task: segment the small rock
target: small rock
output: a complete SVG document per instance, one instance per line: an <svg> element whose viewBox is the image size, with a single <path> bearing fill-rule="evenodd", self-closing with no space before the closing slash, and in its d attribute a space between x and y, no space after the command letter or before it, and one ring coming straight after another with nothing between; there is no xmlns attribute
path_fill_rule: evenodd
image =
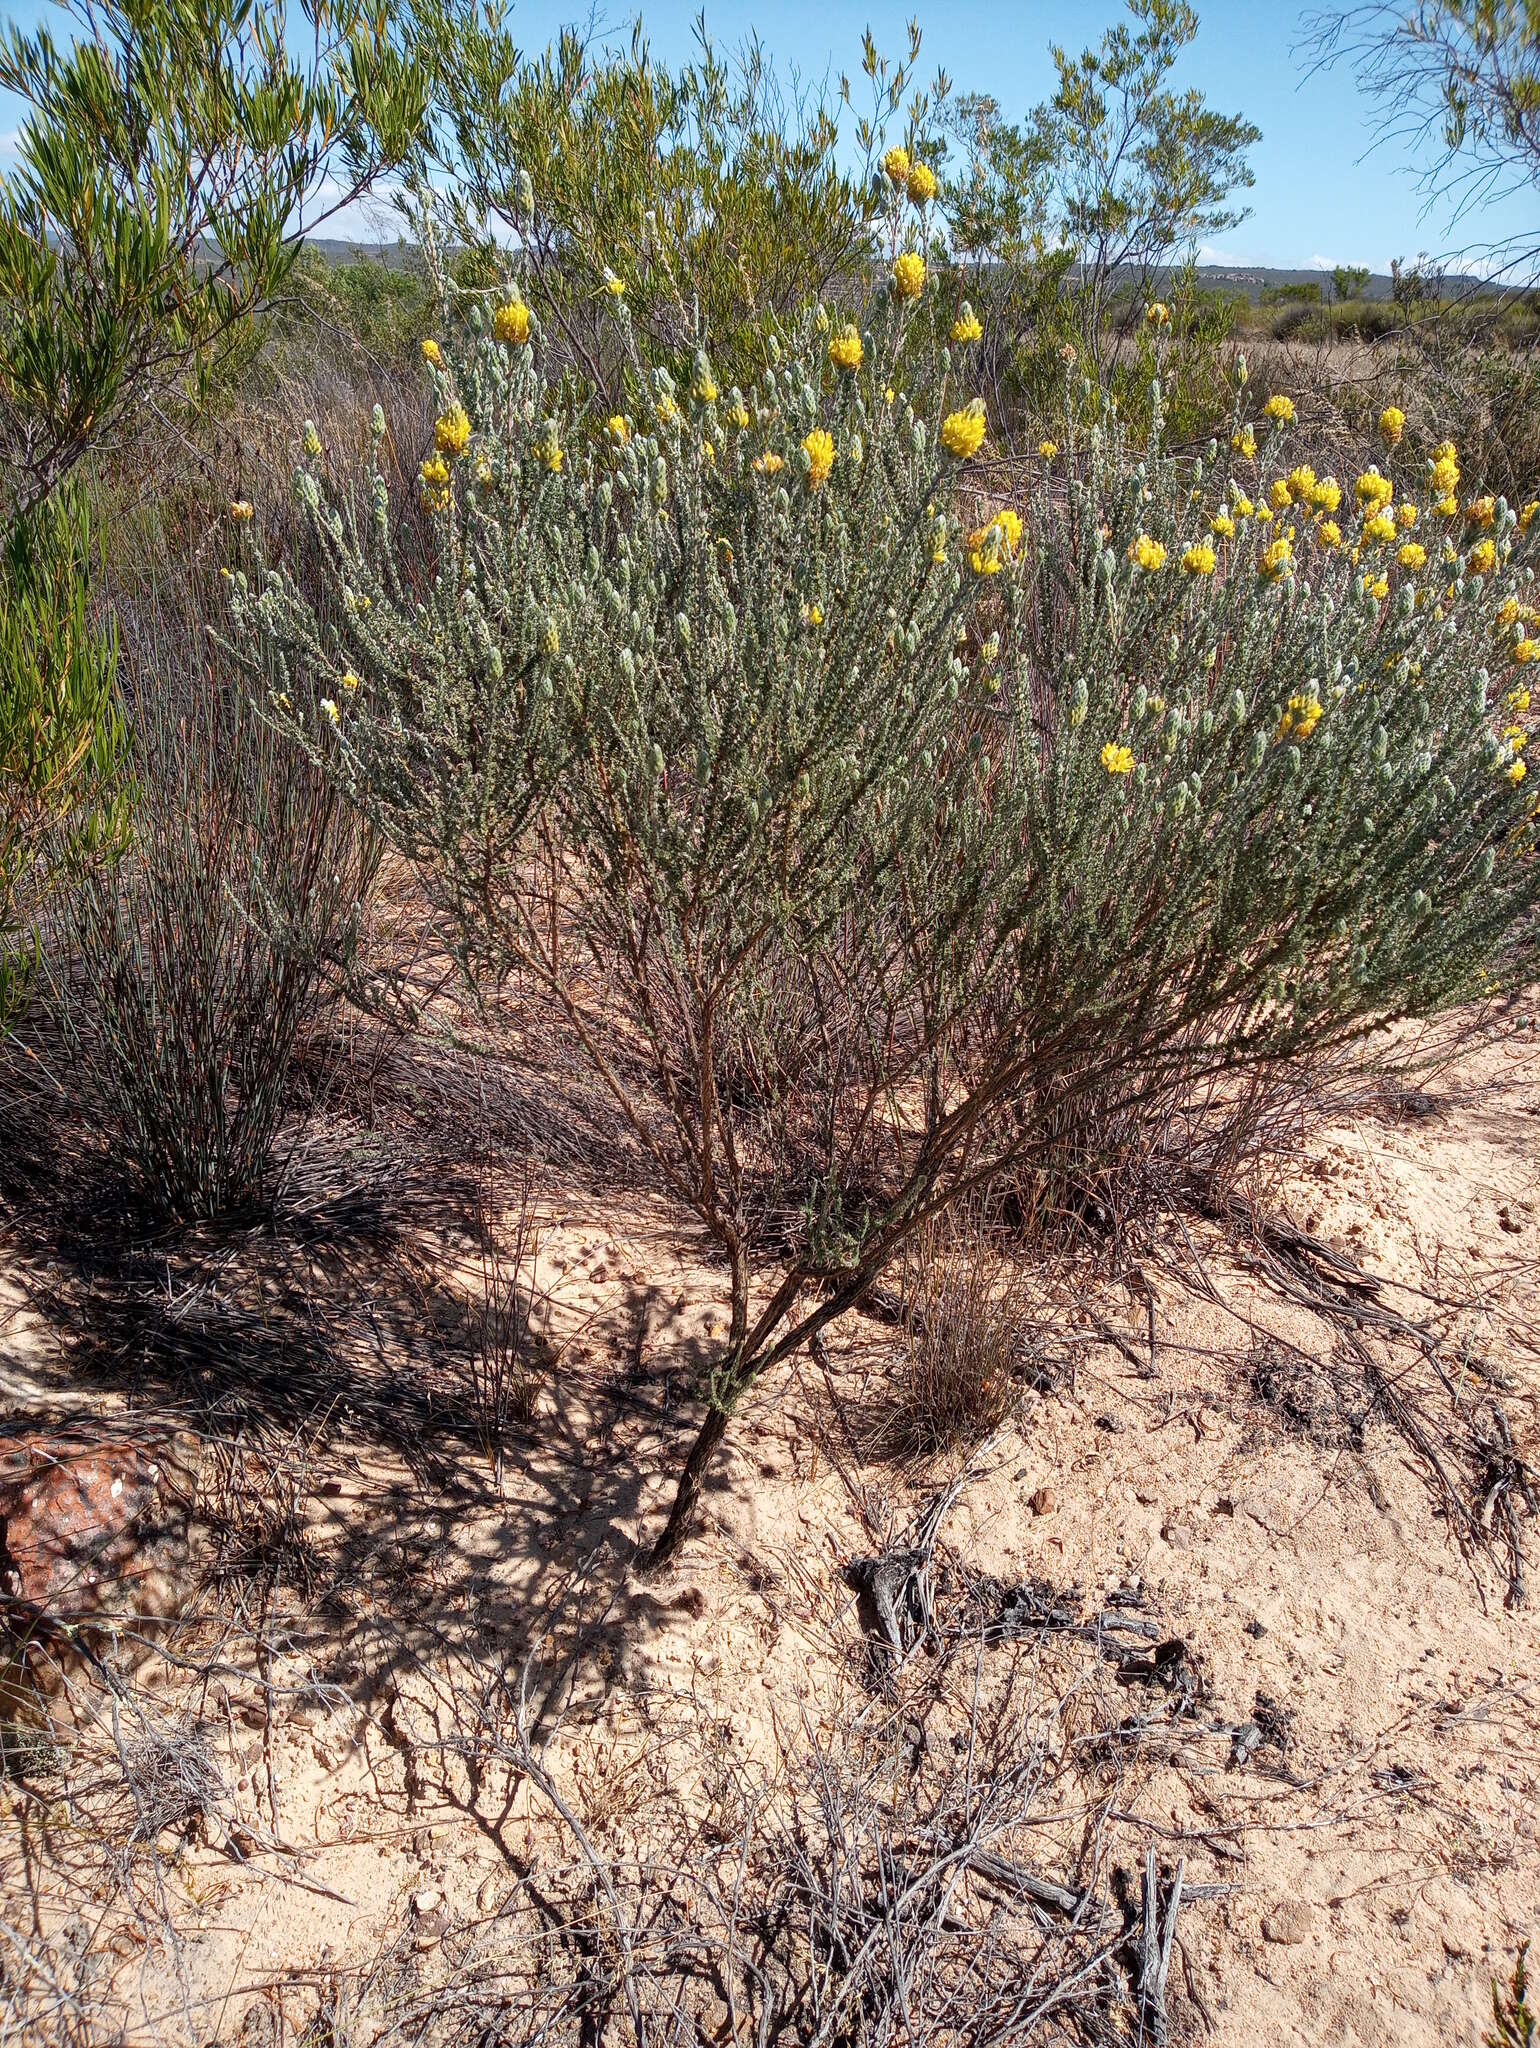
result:
<svg viewBox="0 0 1540 2048"><path fill-rule="evenodd" d="M411 1905L413 1913L420 1917L425 1917L437 1911L442 1903L441 1894L434 1888L425 1888L412 1894Z"/></svg>
<svg viewBox="0 0 1540 2048"><path fill-rule="evenodd" d="M413 1935L413 1948L418 1951L428 1951L441 1939L446 1929L446 1918L441 1909L420 1917L414 1924Z"/></svg>
<svg viewBox="0 0 1540 2048"><path fill-rule="evenodd" d="M1261 1928L1264 1940L1279 1945L1293 1946L1302 1944L1307 1938L1313 1926L1313 1913L1308 1904L1298 1899L1291 1899L1283 1902L1262 1917Z"/></svg>
<svg viewBox="0 0 1540 2048"><path fill-rule="evenodd" d="M492 1911L497 1895L499 1881L497 1873L490 1873L482 1882L477 1892L476 1903L478 1911L484 1913Z"/></svg>
<svg viewBox="0 0 1540 2048"><path fill-rule="evenodd" d="M1044 1485L1037 1488L1030 1496L1029 1506L1034 1516L1040 1517L1050 1515L1056 1511L1058 1504L1056 1490L1051 1485Z"/></svg>
<svg viewBox="0 0 1540 2048"><path fill-rule="evenodd" d="M1174 1521L1166 1524L1161 1531L1163 1540L1174 1550L1183 1551L1190 1549L1193 1545L1194 1535L1192 1528L1184 1523Z"/></svg>

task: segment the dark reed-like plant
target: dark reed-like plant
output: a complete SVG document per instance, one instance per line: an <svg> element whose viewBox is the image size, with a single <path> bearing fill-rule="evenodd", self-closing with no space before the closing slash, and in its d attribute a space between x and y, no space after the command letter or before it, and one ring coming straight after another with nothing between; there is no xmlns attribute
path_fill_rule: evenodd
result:
<svg viewBox="0 0 1540 2048"><path fill-rule="evenodd" d="M354 948L378 853L369 832L316 768L257 715L197 616L198 593L191 584L125 605L124 668L138 797L133 842L118 864L86 878L71 907L69 965L55 978L73 1054L70 1072L156 1210L186 1217L213 1216L261 1197L286 1107L285 1087L297 1039L327 1001Z"/></svg>

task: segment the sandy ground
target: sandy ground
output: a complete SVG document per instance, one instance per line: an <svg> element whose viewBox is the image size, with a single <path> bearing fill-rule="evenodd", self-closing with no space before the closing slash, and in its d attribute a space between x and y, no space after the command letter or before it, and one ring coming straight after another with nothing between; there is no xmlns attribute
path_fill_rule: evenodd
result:
<svg viewBox="0 0 1540 2048"><path fill-rule="evenodd" d="M247 1445L209 1457L221 1486L279 1509L281 1567L243 1578L229 1551L173 1643L227 1629L230 1653L196 1688L162 1669L145 1678L160 1717L196 1716L223 1785L213 1818L161 1837L158 1862L102 1855L67 1776L0 1782L13 2015L25 1943L70 1995L33 1986L34 2039L66 2038L70 2000L90 1995L132 2041L298 2041L338 1971L354 1986L353 2043L371 2042L474 1960L521 1883L563 1870L563 1829L509 1742L508 1715L532 1648L530 1711L553 1781L601 1854L623 1858L688 1826L708 1833L746 1781L774 1787L792 1754L870 1710L873 1669L841 1567L908 1522L959 1461L901 1468L870 1451L901 1336L858 1315L833 1327L824 1367L807 1358L737 1417L709 1492L705 1526L673 1573L648 1583L631 1568L638 1537L656 1529L691 1413L690 1376L723 1328L718 1279L673 1217L638 1198L571 1187L542 1207L535 1284L547 1354L534 1425L509 1446L500 1494L483 1452L462 1437L414 1455L344 1417L289 1438L288 1495ZM1540 1921L1540 1566L1518 1607L1492 1555L1464 1552L1427 1464L1344 1351L1344 1331L1206 1224L1156 1229L1136 1273L1077 1281L1052 1312L1068 1330L1102 1327L1053 1391L1030 1395L984 1456L942 1526L939 1608L962 1616L981 1585L1029 1583L1086 1616L1119 1593L1184 1646L1187 1705L1114 1684L1098 1643L1047 1632L1020 1647L1047 1769L1033 1860L1052 1876L1140 1869L1147 1847L1209 1893L1184 1908L1172 2020L1180 2038L1258 2048L1287 2043L1478 2044L1492 1983ZM1382 1279L1381 1303L1437 1329L1453 1405L1417 1344L1380 1329L1359 1333L1382 1371L1434 1416L1499 1395L1531 1464L1540 1432L1540 1033L1509 1029L1468 1048L1411 1115L1362 1114L1315 1132L1279 1194L1281 1212ZM8 1407L57 1398L57 1337L8 1280L1 1342ZM978 1658L964 1653L926 1683L937 1730L966 1727ZM1106 1736L1142 1717L1110 1771Z"/></svg>

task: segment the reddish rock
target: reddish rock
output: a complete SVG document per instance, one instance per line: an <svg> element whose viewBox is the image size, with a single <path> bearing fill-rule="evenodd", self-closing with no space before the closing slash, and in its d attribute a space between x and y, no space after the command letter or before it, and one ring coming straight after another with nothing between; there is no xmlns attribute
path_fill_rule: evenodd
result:
<svg viewBox="0 0 1540 2048"><path fill-rule="evenodd" d="M31 1431L0 1438L0 1636L10 1639L10 1655L0 1649L0 1693L33 1691L69 1644L62 1625L135 1624L172 1611L187 1550L187 1467L181 1446L167 1436L84 1437Z"/></svg>

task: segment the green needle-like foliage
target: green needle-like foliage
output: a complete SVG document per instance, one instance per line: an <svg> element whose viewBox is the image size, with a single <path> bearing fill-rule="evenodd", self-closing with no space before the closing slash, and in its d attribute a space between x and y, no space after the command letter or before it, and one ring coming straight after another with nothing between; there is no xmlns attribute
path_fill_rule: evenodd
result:
<svg viewBox="0 0 1540 2048"><path fill-rule="evenodd" d="M752 391L720 390L709 356L646 376L619 296L614 339L648 401L602 425L550 394L540 328L519 296L470 311L467 347L430 351L437 442L420 475L432 536L427 575L406 573L383 475L361 513L333 491L313 429L297 477L319 563L234 576L234 642L266 680L272 710L420 871L476 984L516 967L553 994L659 1170L719 1244L730 1276L731 1324L658 1558L672 1553L742 1390L861 1293L931 1215L1011 1162L1030 1175L1094 1107L1132 1124L1194 1081L1329 1043L1365 1020L1439 1006L1523 966L1539 880L1524 765L1529 573L1517 515L1498 503L1445 543L1440 480L1412 478L1406 514L1371 503L1356 562L1324 524L1335 487L1295 471L1269 524L1222 465L1163 454L1157 390L1152 449L1140 460L1094 405L1069 485L965 520L958 509L985 426L969 399L971 314L958 315L959 347L915 361L926 284L902 264L860 336L816 308L784 331ZM1263 445L1264 491L1283 462L1281 428ZM1237 465L1254 439L1237 416Z"/></svg>
<svg viewBox="0 0 1540 2048"><path fill-rule="evenodd" d="M5 502L16 512L39 503L91 448L109 440L130 411L181 393L189 378L208 375L284 277L306 233L367 188L382 168L405 161L419 139L427 97L422 68L393 41L385 16L348 0L307 7L308 65L290 57L286 9L242 0L113 0L76 11L74 39L62 47L47 28L0 30L0 86L24 103L15 164L0 180L0 448L5 464Z"/></svg>
<svg viewBox="0 0 1540 2048"><path fill-rule="evenodd" d="M129 827L127 796L119 777L125 734L116 688L116 634L90 615L87 594L89 526L80 501L66 496L47 503L11 529L0 555L0 1025L12 1015L25 993L39 951L39 921L51 900L86 868L121 847Z"/></svg>

